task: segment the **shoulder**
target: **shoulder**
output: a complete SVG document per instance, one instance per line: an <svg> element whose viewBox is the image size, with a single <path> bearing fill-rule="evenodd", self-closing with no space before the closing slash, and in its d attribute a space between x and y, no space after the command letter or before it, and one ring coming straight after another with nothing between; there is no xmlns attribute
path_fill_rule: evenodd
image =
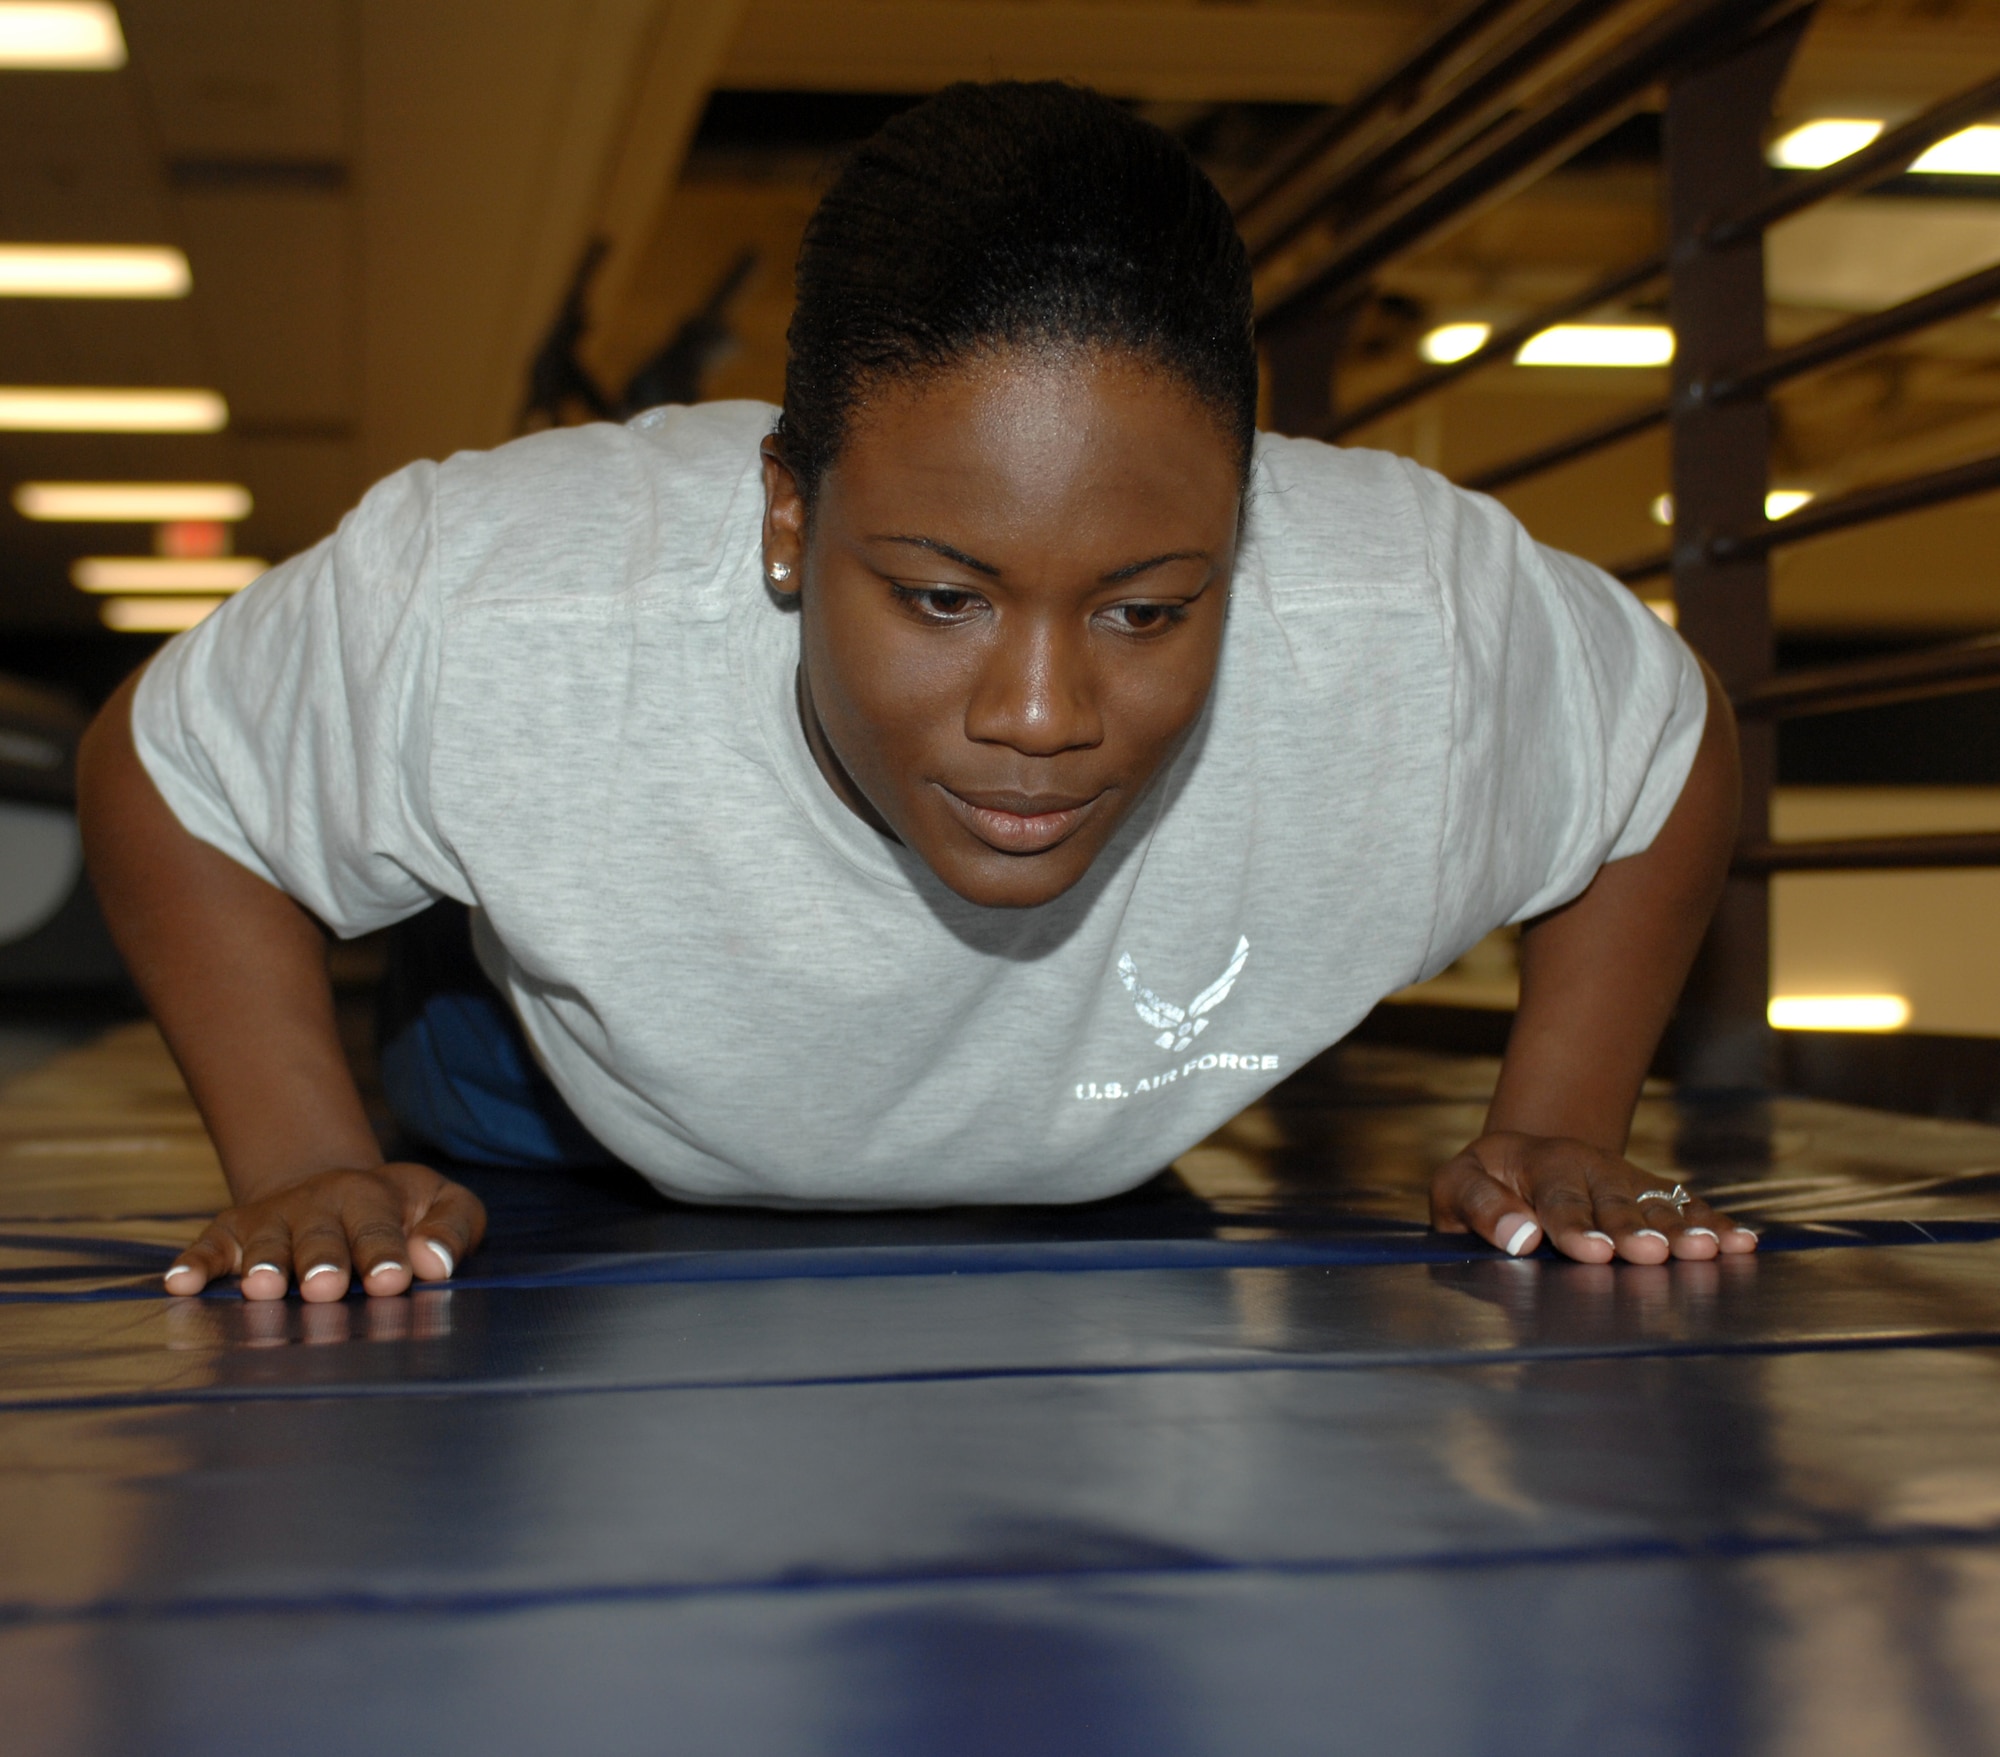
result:
<svg viewBox="0 0 2000 1757"><path fill-rule="evenodd" d="M1504 620L1523 587L1541 588L1551 573L1597 571L1539 546L1505 506L1485 495L1461 488L1434 471L1391 453L1337 447L1316 441L1260 436L1248 509L1248 543L1278 609L1340 603L1359 596L1392 597L1426 605L1454 632L1466 617Z"/></svg>
<svg viewBox="0 0 2000 1757"><path fill-rule="evenodd" d="M1265 434L1258 437L1246 509L1243 561L1238 579L1263 595L1280 620L1371 605L1421 615L1449 617L1446 578L1439 559L1459 491L1433 473L1395 454Z"/></svg>
<svg viewBox="0 0 2000 1757"><path fill-rule="evenodd" d="M732 402L651 410L625 425L598 424L535 434L488 451L459 453L436 467L434 516L442 588L453 607L556 601L583 603L653 591L700 595L735 562L744 541L755 541L762 503L758 446L773 424L776 411L762 403Z"/></svg>
<svg viewBox="0 0 2000 1757"><path fill-rule="evenodd" d="M1424 509L1418 491L1419 468L1391 453L1334 446L1320 441L1259 434L1247 504L1248 532L1268 565L1285 571L1305 564L1322 580L1333 577L1378 578L1423 572L1426 552Z"/></svg>
<svg viewBox="0 0 2000 1757"><path fill-rule="evenodd" d="M1407 581L1449 590L1474 555L1526 539L1514 516L1491 498L1458 487L1436 472L1396 454L1265 434L1258 436L1248 508L1248 532L1266 567L1278 573L1307 572L1321 584Z"/></svg>

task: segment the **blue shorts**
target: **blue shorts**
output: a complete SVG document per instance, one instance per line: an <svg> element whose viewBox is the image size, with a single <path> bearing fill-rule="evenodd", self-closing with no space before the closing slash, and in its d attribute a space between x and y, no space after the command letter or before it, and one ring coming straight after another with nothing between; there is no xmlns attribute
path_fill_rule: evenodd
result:
<svg viewBox="0 0 2000 1757"><path fill-rule="evenodd" d="M472 952L469 915L464 906L446 901L391 930L378 1032L380 1084L393 1119L414 1142L450 1158L478 1165L535 1169L607 1165L616 1161L584 1128L536 1062L512 1010L488 980Z"/></svg>

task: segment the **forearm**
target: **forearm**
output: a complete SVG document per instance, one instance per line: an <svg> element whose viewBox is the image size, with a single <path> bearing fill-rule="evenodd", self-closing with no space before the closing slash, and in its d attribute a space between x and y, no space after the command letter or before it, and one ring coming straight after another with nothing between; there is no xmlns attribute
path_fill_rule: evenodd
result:
<svg viewBox="0 0 2000 1757"><path fill-rule="evenodd" d="M1486 1129L1581 1140L1610 1152L1622 1154L1638 1092L1719 895L1738 825L1740 784L1733 715L1711 675L1707 723L1699 751L1675 808L1648 851L1605 866L1581 897L1524 928L1521 951L1521 999Z"/></svg>
<svg viewBox="0 0 2000 1757"><path fill-rule="evenodd" d="M85 737L79 760L80 818L93 884L118 948L188 1081L238 1201L249 1200L326 1169L377 1166L383 1160L340 1044L320 927L293 899L185 830L157 792L138 757L129 726L135 679L119 689Z"/></svg>

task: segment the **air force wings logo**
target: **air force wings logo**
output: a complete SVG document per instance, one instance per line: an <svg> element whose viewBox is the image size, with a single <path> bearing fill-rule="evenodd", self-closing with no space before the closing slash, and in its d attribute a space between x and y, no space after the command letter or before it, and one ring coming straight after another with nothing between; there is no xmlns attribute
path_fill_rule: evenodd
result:
<svg viewBox="0 0 2000 1757"><path fill-rule="evenodd" d="M1154 1041L1159 1048L1180 1051L1187 1049L1209 1023L1207 1015L1228 996L1246 964L1249 948L1247 937L1240 937L1228 966L1216 980L1200 992L1184 1008L1167 1001L1140 983L1137 968L1129 953L1121 956L1116 969L1125 988L1134 998L1134 1007L1142 1021L1157 1032Z"/></svg>

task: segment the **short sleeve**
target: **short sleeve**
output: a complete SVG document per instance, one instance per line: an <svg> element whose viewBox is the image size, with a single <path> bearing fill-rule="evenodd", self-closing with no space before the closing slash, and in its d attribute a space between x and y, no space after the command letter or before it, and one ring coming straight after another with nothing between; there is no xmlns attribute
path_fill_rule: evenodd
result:
<svg viewBox="0 0 2000 1757"><path fill-rule="evenodd" d="M134 695L133 732L140 758L162 796L186 829L282 889L345 938L412 916L443 894L470 901L468 884L434 827L429 794L431 727L441 636L434 514L435 465L413 465L376 486L331 537L268 573L157 654Z"/></svg>
<svg viewBox="0 0 2000 1757"><path fill-rule="evenodd" d="M1533 918L1580 895L1602 864L1647 850L1679 798L1704 730L1707 697L1702 671L1677 635L1620 583L1588 563L1537 544L1504 508L1412 467L1425 508L1431 566L1443 601L1452 650L1452 722L1438 923L1429 965L1439 969L1494 925Z"/></svg>

